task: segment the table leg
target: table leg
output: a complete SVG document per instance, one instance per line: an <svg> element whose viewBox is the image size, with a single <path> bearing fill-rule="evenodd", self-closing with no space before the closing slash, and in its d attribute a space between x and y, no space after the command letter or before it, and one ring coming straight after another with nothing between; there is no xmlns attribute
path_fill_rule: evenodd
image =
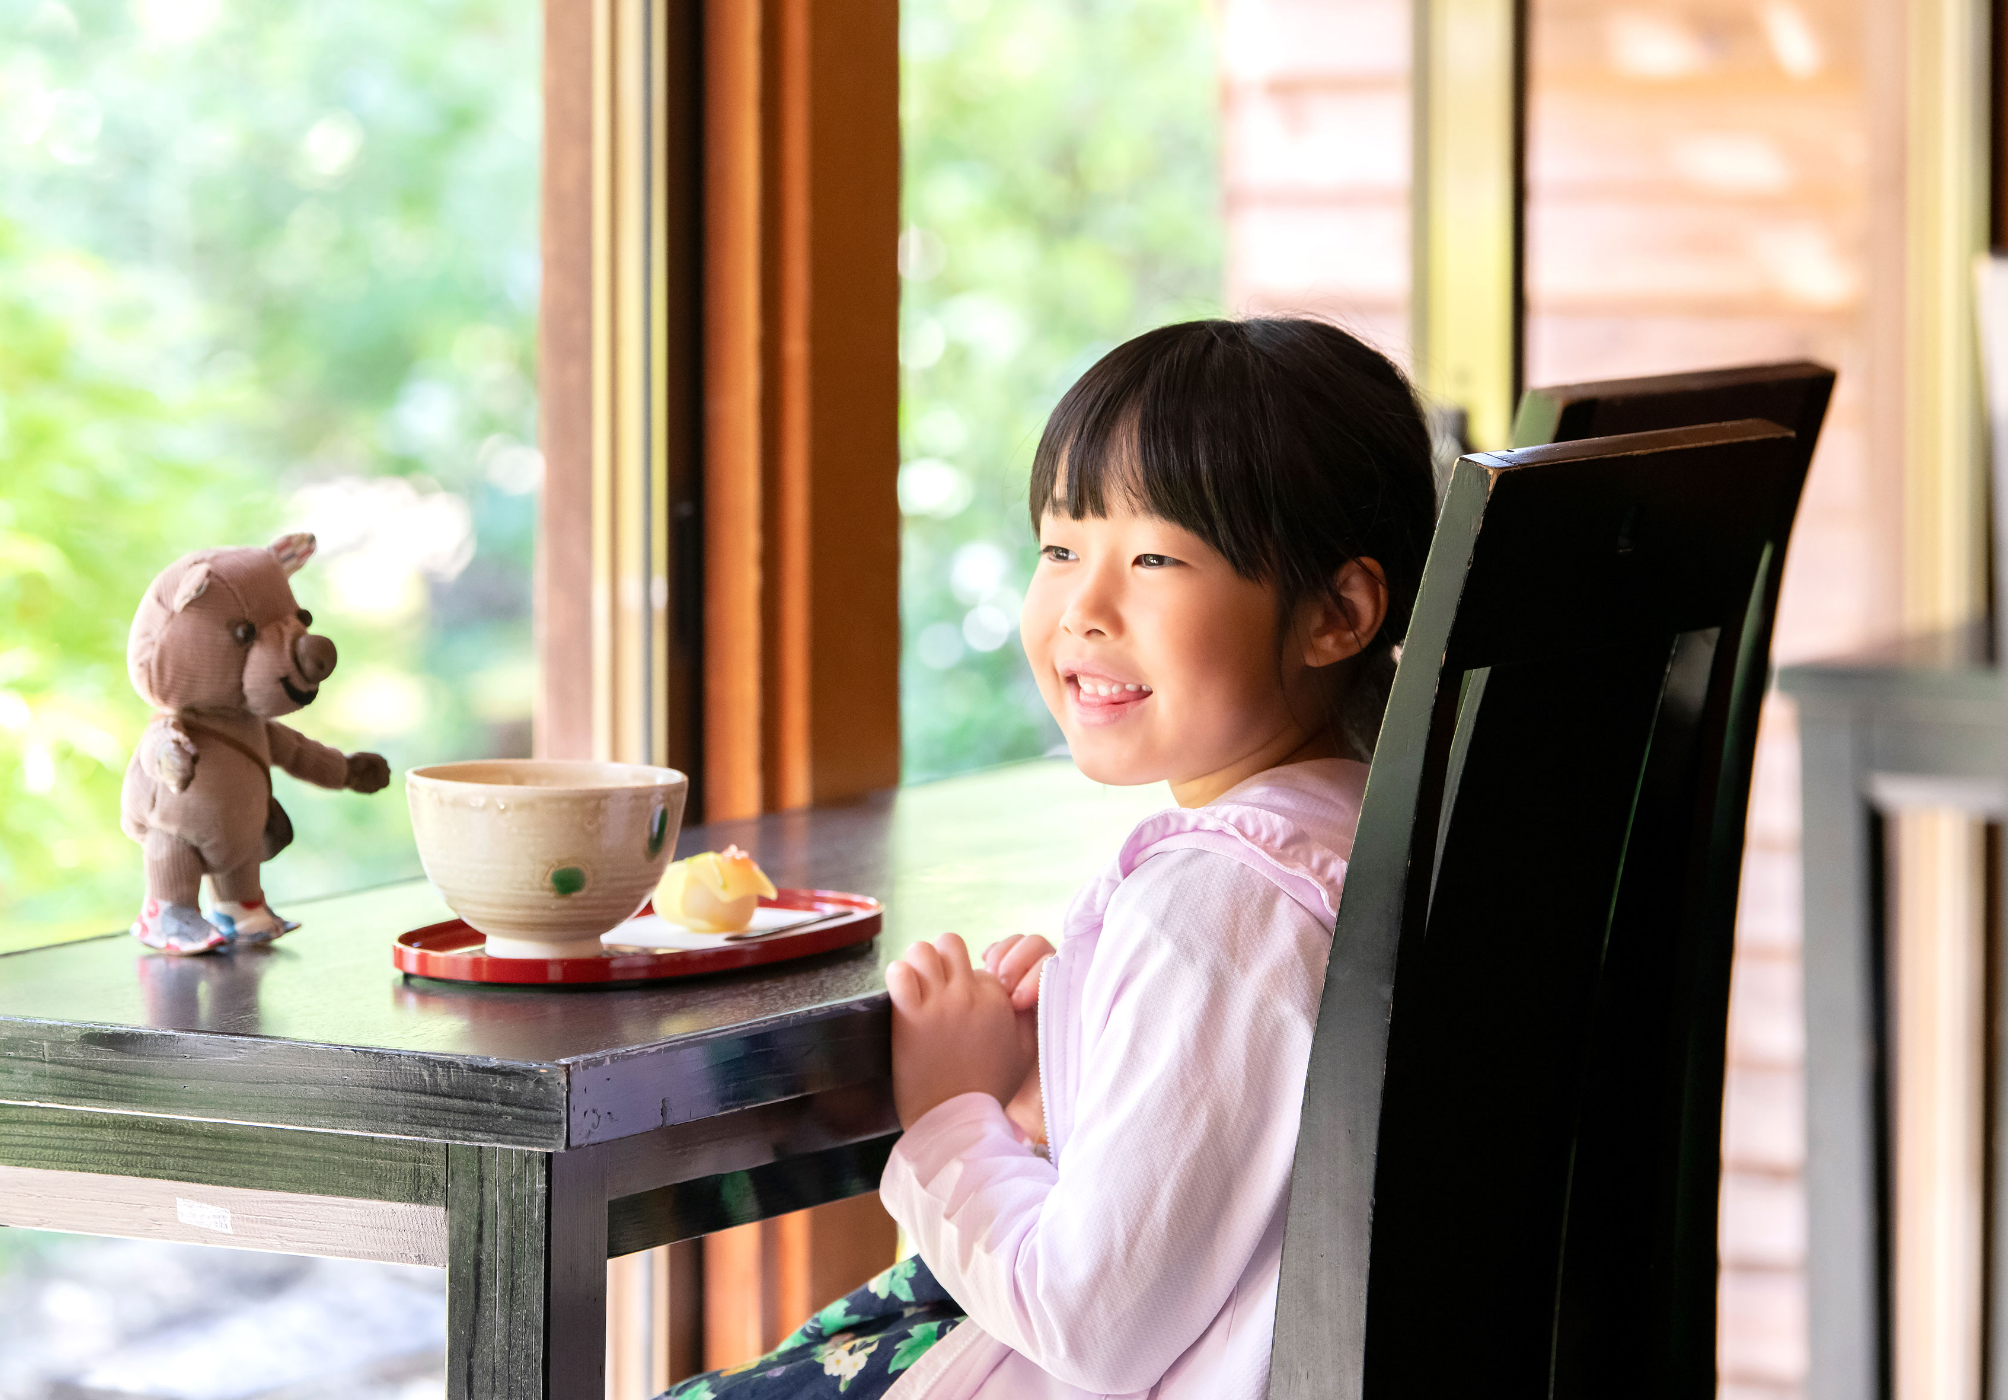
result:
<svg viewBox="0 0 2008 1400"><path fill-rule="evenodd" d="M1852 712L1826 713L1802 701L1799 719L1802 760L1803 962L1807 1028L1806 1067L1809 1341L1808 1400L1881 1400L1889 1394L1889 1341L1886 1124L1881 819L1869 808L1863 728Z"/></svg>
<svg viewBox="0 0 2008 1400"><path fill-rule="evenodd" d="M452 1146L448 1154L449 1303L447 1381L448 1400L604 1400L607 1209L602 1155L590 1149L550 1153L494 1147Z"/></svg>

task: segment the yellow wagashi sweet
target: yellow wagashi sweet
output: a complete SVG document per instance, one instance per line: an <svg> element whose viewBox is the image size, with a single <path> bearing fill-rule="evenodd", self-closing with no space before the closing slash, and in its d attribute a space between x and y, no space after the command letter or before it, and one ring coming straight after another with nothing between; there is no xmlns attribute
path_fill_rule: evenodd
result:
<svg viewBox="0 0 2008 1400"><path fill-rule="evenodd" d="M747 852L730 845L722 852L703 852L667 866L654 896L654 908L660 916L694 930L710 932L734 932L744 929L751 920L760 896L774 897L776 889Z"/></svg>

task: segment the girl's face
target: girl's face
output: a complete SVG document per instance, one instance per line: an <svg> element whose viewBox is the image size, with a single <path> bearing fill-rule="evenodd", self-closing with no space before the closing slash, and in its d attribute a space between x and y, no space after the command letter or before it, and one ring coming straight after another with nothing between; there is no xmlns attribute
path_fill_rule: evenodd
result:
<svg viewBox="0 0 2008 1400"><path fill-rule="evenodd" d="M1094 781L1120 786L1167 780L1181 805L1201 806L1245 778L1288 759L1337 753L1322 729L1327 706L1310 671L1356 652L1377 631L1386 593L1370 560L1348 566L1340 580L1342 595L1360 594L1372 617L1356 617L1319 600L1307 602L1292 620L1290 645L1281 645L1275 588L1241 577L1207 542L1175 524L1112 503L1108 517L1075 519L1049 510L1040 527L1041 558L1025 597L1020 635L1043 697L1062 728L1077 766Z"/></svg>

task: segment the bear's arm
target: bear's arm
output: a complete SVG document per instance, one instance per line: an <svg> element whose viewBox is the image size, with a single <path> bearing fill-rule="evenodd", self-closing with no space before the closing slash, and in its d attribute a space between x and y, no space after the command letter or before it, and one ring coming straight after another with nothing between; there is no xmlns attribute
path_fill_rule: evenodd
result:
<svg viewBox="0 0 2008 1400"><path fill-rule="evenodd" d="M341 751L315 741L285 726L272 721L266 721L267 736L274 764L295 777L325 788L340 789L346 786L348 774L347 760Z"/></svg>

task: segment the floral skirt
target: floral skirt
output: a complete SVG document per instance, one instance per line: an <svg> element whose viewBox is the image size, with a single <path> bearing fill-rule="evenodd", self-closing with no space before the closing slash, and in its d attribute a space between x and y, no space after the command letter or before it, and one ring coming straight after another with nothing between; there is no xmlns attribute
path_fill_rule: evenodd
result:
<svg viewBox="0 0 2008 1400"><path fill-rule="evenodd" d="M735 1368L705 1373L680 1382L657 1400L845 1400L877 1400L920 1357L963 1320L965 1315L916 1254L907 1258L845 1297L824 1308L767 1355Z"/></svg>

